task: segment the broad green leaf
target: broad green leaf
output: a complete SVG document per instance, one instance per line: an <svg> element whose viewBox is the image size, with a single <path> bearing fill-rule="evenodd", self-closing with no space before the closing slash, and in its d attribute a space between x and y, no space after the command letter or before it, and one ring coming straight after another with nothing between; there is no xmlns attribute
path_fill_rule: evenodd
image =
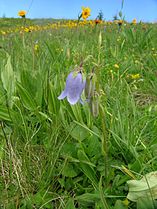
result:
<svg viewBox="0 0 157 209"><path fill-rule="evenodd" d="M9 114L9 113L12 114L12 111L7 109L7 108L1 105L0 106L0 120L3 120L11 122L11 118Z"/></svg>
<svg viewBox="0 0 157 209"><path fill-rule="evenodd" d="M11 56L9 55L7 55L7 62L4 68L2 69L1 73L1 77L3 86L7 93L7 101L9 106L12 107L13 103L13 96L15 89L15 77L13 69L11 63Z"/></svg>
<svg viewBox="0 0 157 209"><path fill-rule="evenodd" d="M76 144L75 144L72 142L69 142L65 143L62 147L61 151L62 155L68 157L72 158L72 157L76 158L77 156L77 149Z"/></svg>
<svg viewBox="0 0 157 209"><path fill-rule="evenodd" d="M94 168L93 168L92 164L88 158L88 157L82 150L78 150L78 158L80 161L80 168L83 172L89 179L92 183L95 189L98 189L98 180L95 174Z"/></svg>
<svg viewBox="0 0 157 209"><path fill-rule="evenodd" d="M79 196L78 195L75 199L79 201L80 202L94 203L92 204L96 203L94 202L100 201L101 197L100 199L100 194L98 193L87 193L83 194Z"/></svg>
<svg viewBox="0 0 157 209"><path fill-rule="evenodd" d="M139 198L137 201L137 209L156 209L157 207L157 202L156 201L151 199L152 198Z"/></svg>
<svg viewBox="0 0 157 209"><path fill-rule="evenodd" d="M69 129L69 130L73 129L72 130L70 133L73 138L77 140L81 140L81 141L88 137L90 134L88 131L89 130L87 130L81 126L74 124L76 123L71 123ZM72 127L74 128L71 128Z"/></svg>
<svg viewBox="0 0 157 209"><path fill-rule="evenodd" d="M36 104L34 100L26 89L19 83L17 83L17 87L19 95L24 106L29 110L34 111L36 108Z"/></svg>
<svg viewBox="0 0 157 209"><path fill-rule="evenodd" d="M140 198L145 198L149 197L155 199L157 199L157 171L146 174L141 180L131 180L127 181L128 187L129 185L129 192L127 196L128 199L135 202Z"/></svg>
<svg viewBox="0 0 157 209"><path fill-rule="evenodd" d="M73 177L77 176L77 173L74 168L72 164L71 163L67 163L64 167L62 173L64 176L69 177Z"/></svg>
<svg viewBox="0 0 157 209"><path fill-rule="evenodd" d="M48 107L50 112L54 114L57 114L59 112L60 104L59 99L58 101L57 96L55 88L52 84L49 84L49 88L48 103Z"/></svg>
<svg viewBox="0 0 157 209"><path fill-rule="evenodd" d="M95 156L96 159L97 157L97 159L102 155L101 148L101 143L99 139L94 135L90 135L92 136L88 137L87 142L88 145L86 149L87 151L88 156L91 157Z"/></svg>
<svg viewBox="0 0 157 209"><path fill-rule="evenodd" d="M41 106L42 104L43 90L44 92L43 85L43 80L44 78L40 72L32 72L29 70L23 70L21 73L20 80L21 78L20 82L24 88L28 91L36 102L38 106Z"/></svg>

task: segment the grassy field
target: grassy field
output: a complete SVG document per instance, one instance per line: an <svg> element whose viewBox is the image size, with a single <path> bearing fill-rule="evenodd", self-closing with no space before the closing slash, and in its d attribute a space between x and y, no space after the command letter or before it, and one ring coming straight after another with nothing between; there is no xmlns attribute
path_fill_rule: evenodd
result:
<svg viewBox="0 0 157 209"><path fill-rule="evenodd" d="M76 209L157 209L157 185L157 104L157 24L140 23L136 24L123 23L121 27L115 23L103 23L95 25L91 22L79 24L62 20L58 23L50 20L34 20L12 19L0 19L0 133L0 208L9 209ZM66 78L73 69L80 66L83 61L83 73L85 78L94 69L97 94L92 112L83 92L82 96L83 104L70 105L66 99L61 100L57 98L65 87Z"/></svg>

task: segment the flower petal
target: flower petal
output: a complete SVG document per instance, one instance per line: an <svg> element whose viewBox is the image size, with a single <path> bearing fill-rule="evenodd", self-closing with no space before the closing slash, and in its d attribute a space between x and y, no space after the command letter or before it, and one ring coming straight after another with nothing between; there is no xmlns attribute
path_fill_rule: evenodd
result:
<svg viewBox="0 0 157 209"><path fill-rule="evenodd" d="M62 91L62 92L58 97L59 100L64 99L67 95L68 89L71 88L71 81L73 78L73 73L71 72L68 76L66 80L66 85L64 91Z"/></svg>
<svg viewBox="0 0 157 209"><path fill-rule="evenodd" d="M80 99L79 95L78 95L74 97L72 96L67 96L67 98L68 102L72 105L76 104L79 100Z"/></svg>
<svg viewBox="0 0 157 209"><path fill-rule="evenodd" d="M65 89L69 90L67 89L71 88L72 82L73 84L74 77L73 76L73 72L71 72L68 76L66 80L66 85Z"/></svg>
<svg viewBox="0 0 157 209"><path fill-rule="evenodd" d="M63 91L62 92L58 97L59 101L60 100L64 99L67 95L67 93L66 89Z"/></svg>
<svg viewBox="0 0 157 209"><path fill-rule="evenodd" d="M84 84L85 85L83 81L82 80L82 75L81 73L77 73L79 74L74 78L73 79L70 86L69 87L71 88L68 88L67 97L69 103L72 104L76 104L80 98L81 95L84 88Z"/></svg>

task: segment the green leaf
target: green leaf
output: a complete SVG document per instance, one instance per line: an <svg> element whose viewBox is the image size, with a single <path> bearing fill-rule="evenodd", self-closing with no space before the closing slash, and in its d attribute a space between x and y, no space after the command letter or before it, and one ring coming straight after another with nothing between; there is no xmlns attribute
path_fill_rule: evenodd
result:
<svg viewBox="0 0 157 209"><path fill-rule="evenodd" d="M119 200L117 200L115 204L114 209L127 209L128 208L124 203L123 201Z"/></svg>
<svg viewBox="0 0 157 209"><path fill-rule="evenodd" d="M34 100L26 89L19 83L17 83L17 87L19 95L24 106L29 110L33 111L37 108L36 105L35 101Z"/></svg>
<svg viewBox="0 0 157 209"><path fill-rule="evenodd" d="M12 110L7 111L9 110L8 109L5 107L1 105L0 106L0 120L3 120L11 122L11 117L10 119L9 111L10 111L11 116L13 112Z"/></svg>
<svg viewBox="0 0 157 209"><path fill-rule="evenodd" d="M64 176L69 177L73 177L77 176L77 172L75 171L74 167L71 163L67 163L64 167L62 173Z"/></svg>
<svg viewBox="0 0 157 209"><path fill-rule="evenodd" d="M122 18L122 11L119 12L119 17Z"/></svg>
<svg viewBox="0 0 157 209"><path fill-rule="evenodd" d="M102 156L101 149L101 143L99 139L94 135L90 135L92 136L88 137L87 142L88 145L86 149L87 151L88 156L91 157L95 156L96 159L100 158L101 154Z"/></svg>
<svg viewBox="0 0 157 209"><path fill-rule="evenodd" d="M15 78L13 69L11 63L11 56L7 54L7 62L4 68L2 69L1 74L1 78L3 86L7 93L7 101L9 106L12 107L13 103L13 97L15 89Z"/></svg>
<svg viewBox="0 0 157 209"><path fill-rule="evenodd" d="M83 152L85 151L79 150L78 151L78 158L80 161L80 168L83 172L89 179L92 183L94 188L97 189L98 189L98 180L95 174L94 167L93 169L92 164L85 153Z"/></svg>
<svg viewBox="0 0 157 209"><path fill-rule="evenodd" d="M77 156L77 149L76 144L75 144L72 142L69 142L65 143L62 147L61 152L63 156L69 157L73 158L71 157L76 158Z"/></svg>
<svg viewBox="0 0 157 209"><path fill-rule="evenodd" d="M75 201L71 198L70 198L67 203L64 209L75 209L74 202Z"/></svg>
<svg viewBox="0 0 157 209"><path fill-rule="evenodd" d="M69 129L69 130L73 129L72 130L70 133L73 138L77 140L81 140L81 141L88 137L90 134L88 130L87 131L84 127L74 124L76 123L71 123ZM70 128L73 127L75 128Z"/></svg>
<svg viewBox="0 0 157 209"><path fill-rule="evenodd" d="M38 112L41 120L50 120L48 121L52 122L51 118L46 114L40 111Z"/></svg>
<svg viewBox="0 0 157 209"><path fill-rule="evenodd" d="M76 197L76 201L77 200L80 202L94 203L92 204L96 203L94 202L100 201L100 194L98 193L87 193L83 194L79 196Z"/></svg>
<svg viewBox="0 0 157 209"><path fill-rule="evenodd" d="M28 91L36 102L38 106L41 106L42 105L43 91L44 91L43 86L44 75L43 75L39 72L33 72L29 70L22 70L22 72L20 74L20 80L21 78L20 82L24 88Z"/></svg>
<svg viewBox="0 0 157 209"><path fill-rule="evenodd" d="M140 198L147 198L149 197L153 199L157 199L157 171L146 174L141 180L131 180L127 181L127 183L129 187L129 192L127 196L128 199L135 202Z"/></svg>
<svg viewBox="0 0 157 209"><path fill-rule="evenodd" d="M56 114L59 112L60 107L60 103L58 99L56 99L57 97L56 91L55 87L51 84L49 84L49 89L48 102L48 106L49 110L51 113Z"/></svg>
<svg viewBox="0 0 157 209"><path fill-rule="evenodd" d="M152 200L149 198L139 198L137 201L137 209L156 209L157 207L157 202Z"/></svg>
<svg viewBox="0 0 157 209"><path fill-rule="evenodd" d="M2 160L3 159L3 155L4 151L5 143L3 140L0 144L0 160Z"/></svg>

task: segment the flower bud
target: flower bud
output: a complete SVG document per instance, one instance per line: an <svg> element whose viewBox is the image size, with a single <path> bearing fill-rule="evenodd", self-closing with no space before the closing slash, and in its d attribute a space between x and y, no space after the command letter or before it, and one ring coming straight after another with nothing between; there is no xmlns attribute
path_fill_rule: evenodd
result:
<svg viewBox="0 0 157 209"><path fill-rule="evenodd" d="M94 74L92 74L88 76L86 80L85 91L85 95L87 100L89 100L94 96L95 84L95 80L94 82L95 79L93 75Z"/></svg>
<svg viewBox="0 0 157 209"><path fill-rule="evenodd" d="M68 59L70 59L70 48L67 48L66 54Z"/></svg>
<svg viewBox="0 0 157 209"><path fill-rule="evenodd" d="M91 112L94 117L97 117L99 113L99 103L98 96L99 96L97 92L95 90L94 95L91 101L90 102Z"/></svg>
<svg viewBox="0 0 157 209"><path fill-rule="evenodd" d="M102 43L102 34L100 30L98 41L98 46L101 47Z"/></svg>
<svg viewBox="0 0 157 209"><path fill-rule="evenodd" d="M90 109L93 116L96 117L98 116L99 112L99 103L98 98L99 96L96 90L97 90L96 87L97 85L96 80L96 76L93 72L92 70L92 73L88 76L86 80L85 91L85 96L87 100L87 102L89 102Z"/></svg>

